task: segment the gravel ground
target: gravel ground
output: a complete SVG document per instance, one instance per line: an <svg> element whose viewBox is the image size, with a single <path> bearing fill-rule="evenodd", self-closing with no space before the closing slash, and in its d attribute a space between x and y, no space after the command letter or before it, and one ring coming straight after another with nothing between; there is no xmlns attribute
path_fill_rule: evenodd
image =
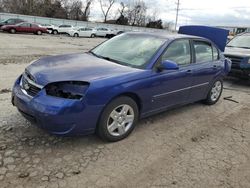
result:
<svg viewBox="0 0 250 188"><path fill-rule="evenodd" d="M231 188L244 187L250 187L250 95L249 82L230 78L225 81L225 89L221 99L215 106L206 106L200 103L196 103L153 116L147 119L141 120L131 136L124 140L117 143L104 143L93 135L83 137L69 138L52 136L32 125L24 119L10 103L10 91L15 78L22 73L24 69L31 61L41 57L51 55L85 51L105 40L100 38L90 39L78 39L61 36L11 35L0 32L0 187L4 188L37 187L123 187L194 187L226 187ZM222 98L231 96L234 101L229 101Z"/></svg>

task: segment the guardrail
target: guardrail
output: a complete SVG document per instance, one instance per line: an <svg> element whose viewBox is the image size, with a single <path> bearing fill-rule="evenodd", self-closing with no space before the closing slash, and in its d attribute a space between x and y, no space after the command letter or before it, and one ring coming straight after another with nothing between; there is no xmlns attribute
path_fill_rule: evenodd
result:
<svg viewBox="0 0 250 188"><path fill-rule="evenodd" d="M77 27L93 27L91 28L98 27L104 27L108 28L113 29L124 31L137 31L156 32L169 32L168 30L164 29L157 29L142 27L130 26L113 24L101 23L91 22L83 21L71 20L65 19L61 19L45 17L32 16L26 15L16 14L4 13L0 13L0 20L5 20L11 18L19 18L24 20L30 22L45 24L50 24L58 26L62 24L68 24Z"/></svg>

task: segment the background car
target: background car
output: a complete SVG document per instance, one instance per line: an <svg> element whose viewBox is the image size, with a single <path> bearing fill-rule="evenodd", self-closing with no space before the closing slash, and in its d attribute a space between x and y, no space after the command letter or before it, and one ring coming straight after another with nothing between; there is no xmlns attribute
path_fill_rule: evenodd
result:
<svg viewBox="0 0 250 188"><path fill-rule="evenodd" d="M230 59L231 59L232 63L232 68L230 74L230 75L235 76L240 78L249 79L250 77L250 33L245 33L236 36L227 44L225 52L225 56Z"/></svg>
<svg viewBox="0 0 250 188"><path fill-rule="evenodd" d="M92 28L87 28L84 27L80 28L76 30L70 30L69 32L70 36L77 37L90 37L92 38L96 36L96 30L95 30Z"/></svg>
<svg viewBox="0 0 250 188"><path fill-rule="evenodd" d="M24 20L16 18L10 18L12 19L8 19L4 21L0 22L0 28L5 25L14 25L22 22L26 22Z"/></svg>
<svg viewBox="0 0 250 188"><path fill-rule="evenodd" d="M72 25L68 25L64 24L59 26L55 28L54 27L53 34L68 34L68 36L70 31L75 29Z"/></svg>
<svg viewBox="0 0 250 188"><path fill-rule="evenodd" d="M96 32L96 36L101 37L105 37L110 38L116 35L117 33L112 30L108 28L100 27L96 28L95 27Z"/></svg>
<svg viewBox="0 0 250 188"><path fill-rule="evenodd" d="M27 22L22 22L24 23L20 23L15 25L8 25L2 26L2 30L5 31L9 32L13 34L17 32L26 33L32 33L40 35L42 35L42 33L47 33L47 29L36 24Z"/></svg>
<svg viewBox="0 0 250 188"><path fill-rule="evenodd" d="M228 72L228 62L213 42L204 38L184 35L175 35L144 33L125 33L106 41L87 53L82 53L49 57L38 60L27 67L24 72L16 81L13 88L12 102L27 119L34 120L39 126L53 134L64 135L82 135L96 132L103 139L109 141L117 141L125 138L133 131L138 119L152 115L177 106L195 102L201 100L210 105L215 104L220 98L223 88L223 78Z"/></svg>
<svg viewBox="0 0 250 188"><path fill-rule="evenodd" d="M57 28L57 26L49 24L39 24L40 27L42 27L46 28L49 33L54 33L54 30L58 29Z"/></svg>

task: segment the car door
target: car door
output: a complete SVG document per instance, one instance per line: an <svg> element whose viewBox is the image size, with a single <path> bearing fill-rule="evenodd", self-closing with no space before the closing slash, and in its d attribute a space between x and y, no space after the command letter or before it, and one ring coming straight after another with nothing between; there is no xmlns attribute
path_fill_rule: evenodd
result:
<svg viewBox="0 0 250 188"><path fill-rule="evenodd" d="M156 66L159 66L161 62L167 60L175 62L179 65L179 70L165 70L158 72L157 71L153 77L152 75L152 82L153 84L152 89L153 93L152 98L152 107L154 110L167 108L173 106L180 104L186 103L189 97L190 91L190 87L192 83L192 77L190 73L190 66L192 61L191 46L191 42L187 39L178 39L171 43L161 57Z"/></svg>
<svg viewBox="0 0 250 188"><path fill-rule="evenodd" d="M60 25L58 29L59 31L59 33L65 33L67 29L67 25Z"/></svg>
<svg viewBox="0 0 250 188"><path fill-rule="evenodd" d="M29 23L24 23L20 24L17 28L17 31L22 32L30 32L31 24Z"/></svg>
<svg viewBox="0 0 250 188"><path fill-rule="evenodd" d="M219 59L218 54L218 49L211 44L210 42L203 40L193 40L192 44L194 56L194 63L190 65L192 66L190 68L192 73L193 81L192 87L190 91L190 102L195 101L203 99L206 97L208 89L211 83L217 74L220 70L220 63L218 63Z"/></svg>
<svg viewBox="0 0 250 188"><path fill-rule="evenodd" d="M81 37L85 37L88 36L87 33L86 28L81 28L80 31L80 33L79 33Z"/></svg>

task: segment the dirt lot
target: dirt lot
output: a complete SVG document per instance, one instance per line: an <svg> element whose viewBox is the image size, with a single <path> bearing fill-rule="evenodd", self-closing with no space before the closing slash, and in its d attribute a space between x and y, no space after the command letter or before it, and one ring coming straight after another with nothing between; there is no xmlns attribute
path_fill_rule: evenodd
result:
<svg viewBox="0 0 250 188"><path fill-rule="evenodd" d="M250 187L250 83L246 81L240 81L236 79L226 79L223 97L215 106L207 106L197 103L173 110L142 120L129 138L117 143L104 143L94 135L74 138L65 138L52 136L35 127L25 120L10 103L10 90L16 77L21 74L30 61L49 55L85 51L103 41L105 39L77 39L57 36L13 35L0 33L0 187L16 188L25 187L134 187L217 187L235 188L240 187ZM238 103L222 99L231 95Z"/></svg>

